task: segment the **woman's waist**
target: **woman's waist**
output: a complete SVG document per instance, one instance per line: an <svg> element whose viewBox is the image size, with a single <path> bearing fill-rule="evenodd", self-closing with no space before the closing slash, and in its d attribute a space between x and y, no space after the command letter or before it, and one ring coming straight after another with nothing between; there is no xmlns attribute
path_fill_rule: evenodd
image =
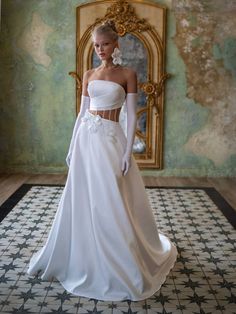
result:
<svg viewBox="0 0 236 314"><path fill-rule="evenodd" d="M111 120L117 122L119 121L119 116L121 109L121 107L113 109L107 109L103 110L99 109L94 109L96 110L89 108L89 110L88 111L94 115L98 115L104 119Z"/></svg>

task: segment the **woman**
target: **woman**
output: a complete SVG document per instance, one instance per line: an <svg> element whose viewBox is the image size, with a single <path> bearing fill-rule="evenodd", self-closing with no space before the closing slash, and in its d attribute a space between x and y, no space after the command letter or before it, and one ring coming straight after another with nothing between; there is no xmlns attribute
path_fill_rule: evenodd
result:
<svg viewBox="0 0 236 314"><path fill-rule="evenodd" d="M132 152L136 124L137 78L135 71L131 69L120 65L120 56L118 46L118 35L114 25L110 20L96 28L92 33L95 50L101 61L101 65L86 72L83 78L83 87L80 112L76 120L68 154L66 160L69 167L68 176L46 244L32 258L27 272L31 275L38 274L42 279L57 278L66 290L76 295L97 299L115 301L128 299L135 301L147 298L160 288L166 277L176 260L177 252L176 248L165 235L158 233L151 207L150 207L141 176ZM127 139L118 121L121 108L125 101L127 108Z"/></svg>

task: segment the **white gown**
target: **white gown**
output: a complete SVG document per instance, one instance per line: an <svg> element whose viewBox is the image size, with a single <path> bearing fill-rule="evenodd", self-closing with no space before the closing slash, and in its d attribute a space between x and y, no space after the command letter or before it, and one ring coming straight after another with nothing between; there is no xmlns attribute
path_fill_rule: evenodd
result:
<svg viewBox="0 0 236 314"><path fill-rule="evenodd" d="M119 123L96 116L86 111L74 139L74 146L67 178L52 226L46 242L42 248L32 256L27 272L30 275L37 275L43 279L49 279L56 278L67 291L75 295L101 300L120 301L126 299L136 301L146 299L155 293L164 282L177 257L177 249L166 236L158 232L153 213L151 209L140 172L133 156L132 163L127 175L123 176L121 170L121 162L126 143L126 138L122 128ZM126 94L122 86L112 81L94 80L89 83L88 90L90 98L90 108L100 108L101 104L107 109L122 106L125 100Z"/></svg>

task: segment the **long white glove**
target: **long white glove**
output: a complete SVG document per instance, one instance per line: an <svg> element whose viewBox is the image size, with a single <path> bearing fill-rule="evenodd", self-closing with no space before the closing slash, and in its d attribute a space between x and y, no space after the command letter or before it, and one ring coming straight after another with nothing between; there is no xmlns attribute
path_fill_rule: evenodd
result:
<svg viewBox="0 0 236 314"><path fill-rule="evenodd" d="M131 161L132 151L135 134L137 118L136 112L137 102L137 98L138 94L136 93L127 93L126 97L127 113L127 142L125 151L122 160L122 169L123 175L126 175L131 165Z"/></svg>
<svg viewBox="0 0 236 314"><path fill-rule="evenodd" d="M90 108L89 107L90 102L90 98L91 97L82 95L81 98L80 112L79 113L77 116L74 126L72 135L71 139L68 153L66 158L66 162L69 168L70 165L70 162L73 149L74 146L75 136L80 125L81 121L81 119L85 113L86 109Z"/></svg>

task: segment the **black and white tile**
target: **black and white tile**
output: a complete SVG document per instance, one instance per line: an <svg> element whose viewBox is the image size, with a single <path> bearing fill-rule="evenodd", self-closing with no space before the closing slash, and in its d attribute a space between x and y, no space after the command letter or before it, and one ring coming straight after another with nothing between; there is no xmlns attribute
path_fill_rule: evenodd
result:
<svg viewBox="0 0 236 314"><path fill-rule="evenodd" d="M175 188L146 188L153 209L158 229L169 236L177 246L179 254L178 260L161 289L148 299L136 302L126 301L116 302L104 301L75 296L65 291L58 281L45 281L27 275L26 271L31 255L39 249L45 242L64 186L24 185L11 200L3 204L0 209L1 213L8 211L8 206L13 207L1 223L1 233L0 252L1 256L0 269L0 313L68 313L135 314L173 313L178 314L204 313L225 314L236 313L236 232L225 216L235 219L233 212L226 208L224 216L210 196L209 190L191 188L187 189ZM22 197L19 201L18 197Z"/></svg>

